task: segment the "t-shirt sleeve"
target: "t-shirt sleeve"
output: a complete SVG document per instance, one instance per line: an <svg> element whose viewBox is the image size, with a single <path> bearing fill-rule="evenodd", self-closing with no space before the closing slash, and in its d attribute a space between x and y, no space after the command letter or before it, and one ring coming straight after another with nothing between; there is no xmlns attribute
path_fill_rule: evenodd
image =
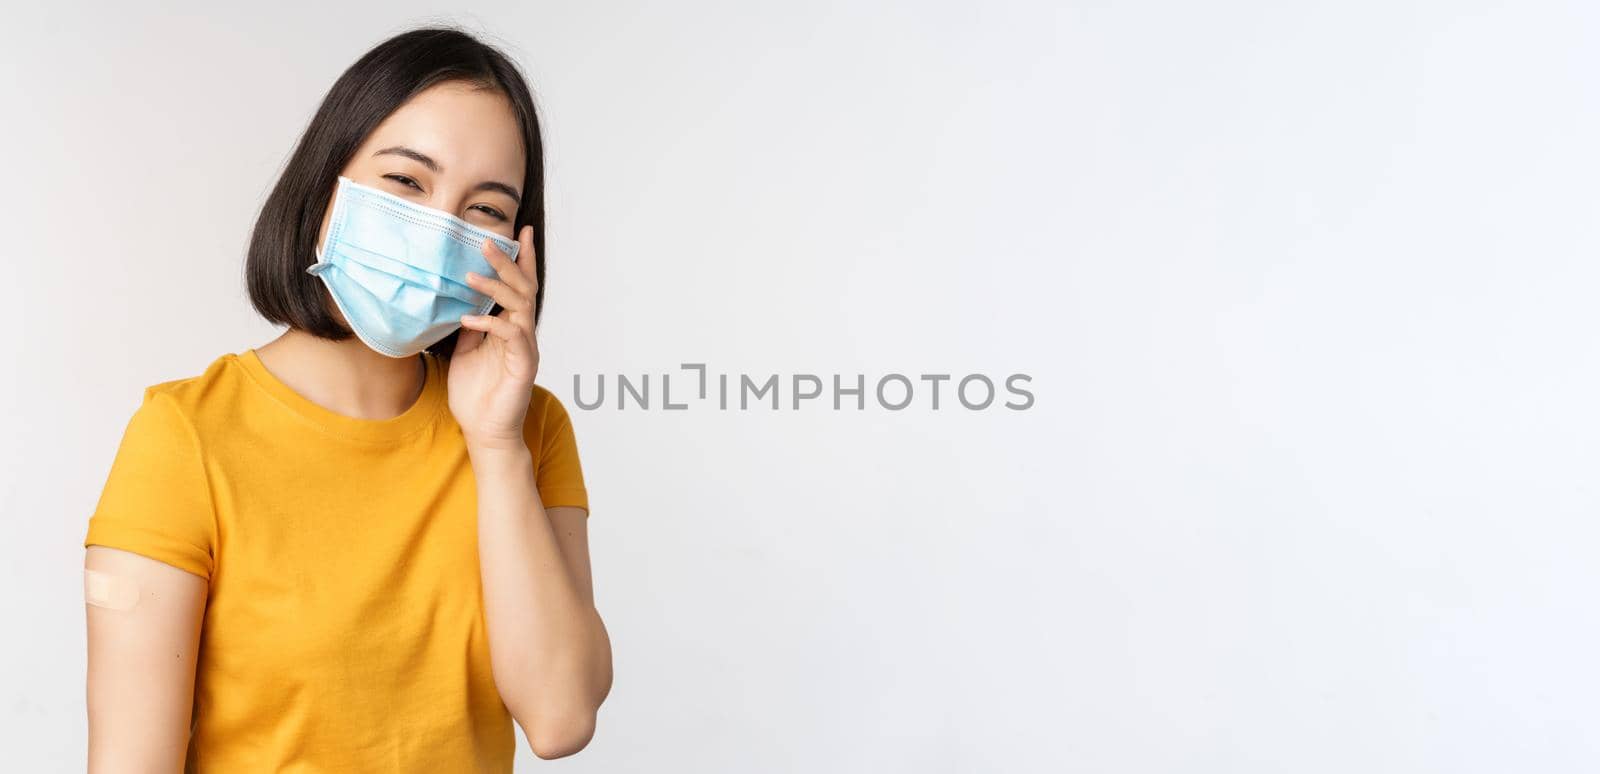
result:
<svg viewBox="0 0 1600 774"><path fill-rule="evenodd" d="M147 388L142 402L127 425L97 505L90 518L83 546L100 545L126 550L166 563L210 580L213 571L217 530L213 501L197 435L172 396Z"/></svg>
<svg viewBox="0 0 1600 774"><path fill-rule="evenodd" d="M554 394L536 385L530 408L530 420L527 425L529 449L538 449L536 484L544 507L571 506L589 510L589 504L572 421L565 408Z"/></svg>

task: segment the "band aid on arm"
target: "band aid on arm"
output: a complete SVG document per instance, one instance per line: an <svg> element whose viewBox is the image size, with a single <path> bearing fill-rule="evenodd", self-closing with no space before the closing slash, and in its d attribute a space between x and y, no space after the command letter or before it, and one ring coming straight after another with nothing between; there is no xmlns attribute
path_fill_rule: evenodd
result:
<svg viewBox="0 0 1600 774"><path fill-rule="evenodd" d="M140 597L140 590L137 582L133 579L103 571L85 568L84 573L84 585L85 599L88 604L115 610L126 610L136 606Z"/></svg>

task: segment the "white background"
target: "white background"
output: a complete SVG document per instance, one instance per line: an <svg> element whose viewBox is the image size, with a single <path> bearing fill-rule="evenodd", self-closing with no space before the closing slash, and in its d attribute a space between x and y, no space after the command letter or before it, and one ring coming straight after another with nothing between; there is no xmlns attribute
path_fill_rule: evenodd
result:
<svg viewBox="0 0 1600 774"><path fill-rule="evenodd" d="M466 13L410 2L267 4L236 10L23 4L0 25L0 244L7 283L0 489L6 539L1 742L11 771L82 771L86 730L80 541L124 427L146 385L197 374L216 356L265 343L278 332L255 317L243 292L243 251L257 210L324 91L369 46L418 22L458 21L506 48L529 73L548 129L550 219L541 380L571 405L572 375L667 373L690 361L730 374L1031 373L1032 410L864 410L573 412L590 491L597 598L615 644L616 684L589 749L550 766L592 772L1574 772L1600 769L1597 577L1597 151L1600 11L1579 2L1257 3L477 3ZM520 749L521 771L548 765Z"/></svg>

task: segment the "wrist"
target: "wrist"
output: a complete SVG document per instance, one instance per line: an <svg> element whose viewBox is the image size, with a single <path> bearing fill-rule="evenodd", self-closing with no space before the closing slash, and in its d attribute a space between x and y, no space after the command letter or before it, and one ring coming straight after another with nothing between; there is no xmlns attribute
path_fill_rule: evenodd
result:
<svg viewBox="0 0 1600 774"><path fill-rule="evenodd" d="M474 439L468 438L465 445L469 456L475 465L481 462L518 462L524 459L531 460L531 452L523 439L506 440Z"/></svg>

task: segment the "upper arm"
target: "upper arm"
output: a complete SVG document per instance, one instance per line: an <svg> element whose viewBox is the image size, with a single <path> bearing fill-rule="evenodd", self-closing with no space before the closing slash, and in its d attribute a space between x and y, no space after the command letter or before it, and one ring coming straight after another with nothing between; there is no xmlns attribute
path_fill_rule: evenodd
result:
<svg viewBox="0 0 1600 774"><path fill-rule="evenodd" d="M570 506L546 507L546 514L556 538L564 561L580 592L592 608L594 604L592 578L587 535L587 512L583 509Z"/></svg>
<svg viewBox="0 0 1600 774"><path fill-rule="evenodd" d="M89 772L181 771L191 729L195 668L208 587L206 579L163 562L120 549L93 545L86 547L85 564L86 587L90 570L103 574L118 599L113 607L92 604L86 593L88 655L87 686Z"/></svg>
<svg viewBox="0 0 1600 774"><path fill-rule="evenodd" d="M537 487L548 518L569 571L586 600L593 606L593 590L587 531L589 499L571 418L559 400L544 387L535 386L530 404L525 432L529 448L537 451Z"/></svg>
<svg viewBox="0 0 1600 774"><path fill-rule="evenodd" d="M152 388L129 420L86 533L84 569L88 645L87 686L90 772L181 771L192 724L193 692L202 621L216 559L218 532L206 464L198 433L175 398ZM109 591L110 606L99 605L101 591Z"/></svg>
<svg viewBox="0 0 1600 774"><path fill-rule="evenodd" d="M99 545L120 549L153 559L209 580L215 568L218 530L206 462L195 428L172 397L147 388L144 401L129 420L85 534L84 546Z"/></svg>
<svg viewBox="0 0 1600 774"><path fill-rule="evenodd" d="M524 429L526 443L535 456L537 487L545 507L570 506L585 512L589 509L589 500L575 432L571 418L560 401L549 390L535 384Z"/></svg>

